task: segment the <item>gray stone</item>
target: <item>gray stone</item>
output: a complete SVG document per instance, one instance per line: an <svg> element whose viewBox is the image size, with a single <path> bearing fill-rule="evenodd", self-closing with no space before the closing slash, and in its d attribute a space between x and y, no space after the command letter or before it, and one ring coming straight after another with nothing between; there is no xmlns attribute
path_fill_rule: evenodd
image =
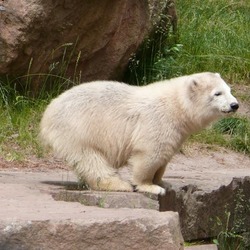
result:
<svg viewBox="0 0 250 250"><path fill-rule="evenodd" d="M151 209L132 209L122 208L118 209L110 208L108 209L91 206L85 206L77 202L72 202L58 201L54 200L50 194L57 191L60 192L60 185L52 185L54 180L55 183L66 182L73 182L76 178L71 173L63 171L50 171L46 172L0 172L0 250L55 249L69 249L71 250L78 249L165 249L174 250L183 249L183 239L181 234L178 214L174 212L167 212L161 213ZM130 199L129 194L126 199Z"/></svg>
<svg viewBox="0 0 250 250"><path fill-rule="evenodd" d="M246 156L231 151L227 152L219 152L207 153L203 154L195 153L187 156L182 154L177 155L169 165L169 168L165 175L164 179L167 183L172 185L172 188L168 188L166 196L160 198L160 211L177 211L180 216L182 234L185 240L198 240L215 237L222 231L226 230L228 212L230 213L229 224L229 231L233 225L235 229L239 228L239 232L245 231L249 231L250 225L250 158ZM217 224L220 219L221 225Z"/></svg>
<svg viewBox="0 0 250 250"><path fill-rule="evenodd" d="M181 189L168 191L165 197L160 197L160 211L176 211L179 213L181 222L181 230L185 240L205 239L208 238L215 237L222 231L226 231L227 219L227 212L230 212L229 223L228 225L229 229L240 223L239 231L243 232L250 229L250 177L246 177L244 178L234 178L230 184L226 186L222 185L219 189L210 191L212 192L204 192L204 190L200 189L196 186L191 184L183 187ZM218 219L222 225L218 225Z"/></svg>
<svg viewBox="0 0 250 250"><path fill-rule="evenodd" d="M207 244L203 245L197 245L193 246L185 247L186 250L218 250L217 246L214 244Z"/></svg>
<svg viewBox="0 0 250 250"><path fill-rule="evenodd" d="M61 200L71 202L79 202L84 205L91 206L96 206L106 208L138 208L151 209L159 211L159 203L157 195L148 195L148 197L139 193L113 192L107 192L85 191L80 191L65 190L61 191L52 193L53 198L56 200Z"/></svg>

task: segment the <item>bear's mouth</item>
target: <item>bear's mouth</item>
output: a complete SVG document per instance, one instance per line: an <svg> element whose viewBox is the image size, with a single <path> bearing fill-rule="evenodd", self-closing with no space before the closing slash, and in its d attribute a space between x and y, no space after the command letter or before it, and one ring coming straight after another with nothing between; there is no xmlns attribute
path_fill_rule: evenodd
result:
<svg viewBox="0 0 250 250"><path fill-rule="evenodd" d="M229 110L221 110L221 112L226 114L233 113L234 113L238 110L231 109Z"/></svg>

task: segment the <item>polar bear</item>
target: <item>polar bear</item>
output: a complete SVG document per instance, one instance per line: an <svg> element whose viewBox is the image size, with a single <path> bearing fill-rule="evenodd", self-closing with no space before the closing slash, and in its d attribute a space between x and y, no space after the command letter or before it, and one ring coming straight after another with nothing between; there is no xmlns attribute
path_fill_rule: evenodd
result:
<svg viewBox="0 0 250 250"><path fill-rule="evenodd" d="M218 73L205 72L184 76L139 87L112 81L97 81L76 86L63 93L49 104L41 120L40 135L45 144L49 145L59 156L65 159L75 170L80 180L88 184L91 189L98 190L123 191L134 191L134 187L137 191L163 195L165 191L162 178L167 164L184 141L189 135L202 129L212 122L228 114L236 111L239 106L236 98L232 95L228 86ZM122 180L116 171L123 166L130 166L132 170L132 183Z"/></svg>

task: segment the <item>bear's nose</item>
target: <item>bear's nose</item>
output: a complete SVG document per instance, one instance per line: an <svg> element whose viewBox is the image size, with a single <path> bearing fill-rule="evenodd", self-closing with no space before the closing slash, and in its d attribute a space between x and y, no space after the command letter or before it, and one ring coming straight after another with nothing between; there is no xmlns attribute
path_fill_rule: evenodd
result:
<svg viewBox="0 0 250 250"><path fill-rule="evenodd" d="M235 102L233 103L231 103L230 106L232 109L232 110L236 111L239 107L239 104Z"/></svg>

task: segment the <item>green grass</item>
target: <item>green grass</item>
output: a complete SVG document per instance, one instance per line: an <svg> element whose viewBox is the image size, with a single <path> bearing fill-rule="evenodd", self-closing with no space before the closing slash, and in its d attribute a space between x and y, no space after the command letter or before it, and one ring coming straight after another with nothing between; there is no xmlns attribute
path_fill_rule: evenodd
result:
<svg viewBox="0 0 250 250"><path fill-rule="evenodd" d="M17 95L12 97L7 95L2 95L2 99L0 103L0 117L1 121L0 126L0 153L2 157L9 161L21 161L28 157L26 156L32 155L41 156L42 150L39 143L37 139L38 130L38 126L40 118L42 111L47 103L47 101L30 99L21 95L18 95L18 93L12 89L11 91L16 93ZM0 88L3 94L3 88L1 84Z"/></svg>
<svg viewBox="0 0 250 250"><path fill-rule="evenodd" d="M75 49L76 43L63 44L51 52L52 60L56 52L61 51L61 58L50 65L46 74L30 74L33 58L27 66L27 74L17 77L1 76L0 81L0 153L3 158L9 161L22 161L33 155L39 157L43 155L43 151L38 139L39 125L42 114L45 108L52 98L56 96L69 87L81 82L81 72L78 68L78 62L82 53L75 54ZM75 60L75 67L72 77L67 77L66 74L71 60ZM33 85L38 83L41 84L39 89L33 86Z"/></svg>
<svg viewBox="0 0 250 250"><path fill-rule="evenodd" d="M149 55L147 59L142 57L134 59L130 65L131 71L136 77L130 75L129 79L135 84L144 84L148 82L169 78L181 75L204 71L218 72L229 81L232 83L241 82L249 84L250 74L249 70L250 66L250 51L249 47L250 41L250 34L249 30L250 20L250 4L246 1L214 0L203 0L205 1L192 0L188 1L184 0L176 0L178 19L178 39L177 44L172 33L165 40L165 45L159 53L155 53L155 49L151 47L147 50L145 45L142 49L143 53ZM151 55L149 51L154 51Z"/></svg>
<svg viewBox="0 0 250 250"><path fill-rule="evenodd" d="M176 61L178 65L182 65L180 70L182 74L187 74L199 71L210 71L219 72L232 82L241 81L249 81L250 55L249 45L250 41L249 27L250 21L250 4L246 1L231 1L227 0L205 1L201 2L196 0L187 1L183 0L177 0L180 16L180 42L184 44L182 54Z"/></svg>
<svg viewBox="0 0 250 250"><path fill-rule="evenodd" d="M225 118L216 123L211 127L197 134L191 136L190 141L217 145L229 148L235 151L242 152L250 155L250 119L245 117L232 117L228 118Z"/></svg>

